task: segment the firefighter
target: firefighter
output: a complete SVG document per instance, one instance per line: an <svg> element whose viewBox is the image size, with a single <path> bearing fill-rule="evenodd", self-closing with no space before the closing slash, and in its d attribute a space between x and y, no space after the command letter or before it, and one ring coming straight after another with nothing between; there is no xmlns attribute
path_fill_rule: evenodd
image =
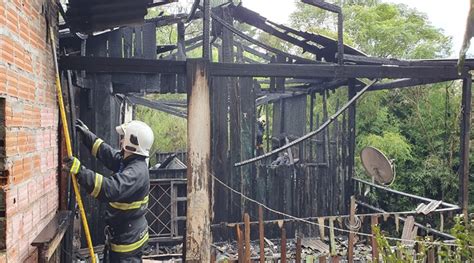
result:
<svg viewBox="0 0 474 263"><path fill-rule="evenodd" d="M256 134L256 156L259 156L264 154L265 153L264 151L263 142L265 130L266 123L266 119L265 116L260 116L257 121Z"/></svg>
<svg viewBox="0 0 474 263"><path fill-rule="evenodd" d="M79 119L76 123L76 128L81 135L83 144L90 150L92 155L100 160L113 174L109 176L102 175L84 167L76 157L66 158L64 165L64 170L77 175L78 182L91 196L107 204L105 216L106 223L105 234L107 248L104 256L110 262L141 262L142 251L149 238L147 221L145 217L148 204L148 196L150 185L149 181L148 162L149 153L154 140L153 132L147 124L139 121L132 121L126 124L116 127L116 131L122 136L121 145L121 150L114 149L93 133Z"/></svg>

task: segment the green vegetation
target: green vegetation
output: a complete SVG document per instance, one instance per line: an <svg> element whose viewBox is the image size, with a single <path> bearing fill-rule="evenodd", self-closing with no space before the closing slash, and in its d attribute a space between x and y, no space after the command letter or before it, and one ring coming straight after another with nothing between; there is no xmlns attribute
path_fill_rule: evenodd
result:
<svg viewBox="0 0 474 263"><path fill-rule="evenodd" d="M375 235L381 258L384 263L397 263L420 262L426 262L430 250L434 250L438 260L435 262L459 263L470 262L474 262L474 221L471 221L470 224L464 224L460 217L455 217L455 224L450 233L456 238L453 246L449 246L429 239L430 238L418 239L416 246L416 250L412 247L404 245L399 242L395 245L388 241L378 226L372 226Z"/></svg>

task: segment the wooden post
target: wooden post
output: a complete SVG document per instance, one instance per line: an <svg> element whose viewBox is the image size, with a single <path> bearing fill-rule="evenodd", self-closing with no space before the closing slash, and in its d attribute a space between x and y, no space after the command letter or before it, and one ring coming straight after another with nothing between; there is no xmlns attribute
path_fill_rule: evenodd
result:
<svg viewBox="0 0 474 263"><path fill-rule="evenodd" d="M236 231L238 247L238 262L241 263L243 262L244 254L244 246L243 242L242 233L240 229L240 225L237 224L236 227Z"/></svg>
<svg viewBox="0 0 474 263"><path fill-rule="evenodd" d="M372 229L372 232L371 232L373 236L371 239L372 251L372 256L373 262L377 262L379 261L379 257L377 241L376 240L374 231ZM374 215L372 215L371 218L371 227L378 225L378 216Z"/></svg>
<svg viewBox="0 0 474 263"><path fill-rule="evenodd" d="M211 22L210 13L211 9L210 4L210 0L204 0L203 3L203 41L202 58L208 60L213 58L211 58L210 43L210 30Z"/></svg>
<svg viewBox="0 0 474 263"><path fill-rule="evenodd" d="M460 127L461 135L460 142L460 157L459 180L460 195L459 198L460 204L464 217L464 221L467 225L468 219L468 212L469 190L469 173L470 175L469 166L470 144L471 121L472 103L471 105L472 89L472 79L469 74L469 77L464 79L463 83L462 96L462 117Z"/></svg>
<svg viewBox="0 0 474 263"><path fill-rule="evenodd" d="M350 231L348 243L348 262L351 263L353 262L354 252L354 241L355 235L352 229L349 228ZM350 224L351 226L355 225L355 196L351 196L350 213Z"/></svg>
<svg viewBox="0 0 474 263"><path fill-rule="evenodd" d="M286 263L286 230L284 226L282 226L281 231L281 263Z"/></svg>
<svg viewBox="0 0 474 263"><path fill-rule="evenodd" d="M263 208L260 204L259 209L259 235L260 253L260 263L264 263L265 261L264 242L264 231L263 212Z"/></svg>
<svg viewBox="0 0 474 263"><path fill-rule="evenodd" d="M329 225L330 231L329 229L330 247L330 255L332 256L336 255L336 244L335 240L334 225L334 218L330 217L332 218L329 218Z"/></svg>
<svg viewBox="0 0 474 263"><path fill-rule="evenodd" d="M299 263L301 262L302 247L301 242L301 237L297 237L296 252L296 262Z"/></svg>
<svg viewBox="0 0 474 263"><path fill-rule="evenodd" d="M348 170L348 179L346 191L346 196L350 196L354 194L353 180L354 174L355 159L355 155L356 119L356 104L352 104L348 109L348 121L347 125L348 133L348 160L347 164ZM348 89L348 98L349 100L354 97L357 93L357 88L355 84L355 80L350 78Z"/></svg>
<svg viewBox="0 0 474 263"><path fill-rule="evenodd" d="M216 262L216 253L215 249L211 249L211 261L209 262L214 263Z"/></svg>
<svg viewBox="0 0 474 263"><path fill-rule="evenodd" d="M319 259L319 263L326 263L327 261L327 257L325 256L320 256Z"/></svg>
<svg viewBox="0 0 474 263"><path fill-rule="evenodd" d="M432 247L428 250L427 261L427 263L434 263L436 262L435 255L435 249L436 248ZM432 242L433 242L433 236L429 236L429 241Z"/></svg>
<svg viewBox="0 0 474 263"><path fill-rule="evenodd" d="M250 218L248 213L245 213L244 215L245 233L245 255L244 262L248 263L249 261L250 263Z"/></svg>
<svg viewBox="0 0 474 263"><path fill-rule="evenodd" d="M187 206L186 237L186 262L210 262L211 233L210 229L211 213L210 163L209 156L211 156L211 129L210 92L208 82L208 70L209 62L201 59L192 59L187 61L188 117L187 126L188 163L187 176Z"/></svg>
<svg viewBox="0 0 474 263"><path fill-rule="evenodd" d="M325 218L321 217L317 219L319 227L319 231L320 239L323 240L325 239Z"/></svg>

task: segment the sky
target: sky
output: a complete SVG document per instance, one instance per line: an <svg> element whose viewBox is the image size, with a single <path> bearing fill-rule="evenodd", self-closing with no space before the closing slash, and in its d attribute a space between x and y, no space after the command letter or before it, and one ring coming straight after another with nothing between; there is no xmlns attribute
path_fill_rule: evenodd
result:
<svg viewBox="0 0 474 263"><path fill-rule="evenodd" d="M417 10L426 14L431 22L433 26L443 29L445 34L452 37L453 47L453 57L458 57L459 51L462 44L466 24L469 5L469 0L452 0L448 1L444 0L383 0L384 2L401 3L417 9ZM244 6L255 11L265 17L275 22L284 23L288 22L289 16L295 9L294 0L242 0ZM469 53L473 53L474 47L471 48Z"/></svg>

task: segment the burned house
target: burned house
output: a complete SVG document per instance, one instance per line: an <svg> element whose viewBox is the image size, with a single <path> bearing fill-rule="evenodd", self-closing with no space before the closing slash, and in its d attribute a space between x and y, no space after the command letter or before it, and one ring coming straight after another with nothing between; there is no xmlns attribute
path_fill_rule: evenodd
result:
<svg viewBox="0 0 474 263"><path fill-rule="evenodd" d="M264 236L288 238L329 236L334 241L334 229L354 240L357 231L337 222L337 218L355 219L355 207L375 224L384 213L408 223L403 238L413 240L417 228L442 239L453 238L439 229L427 229L423 222L414 222L412 215L421 213L444 214L459 212L467 215L469 168L469 139L470 133L473 61L467 60L459 71L456 60L396 60L370 57L342 43L343 17L340 7L322 1L302 0L308 5L338 14L338 39L301 31L273 22L242 6L230 3L211 8L208 1L196 1L190 13L166 15L144 20L147 8L168 4L173 1L120 1L70 0L66 9L60 4L42 4L16 6L8 1L0 10L8 14L0 24L2 40L2 60L0 64L0 79L2 86L4 160L2 198L4 259L13 262L38 259L46 261L60 257L66 262L89 258L87 244L76 208L74 195L68 178L59 176L59 160L66 155L62 142L64 135L59 132L49 27L53 27L57 39L61 82L69 120L81 118L98 136L117 147L119 140L114 127L133 118L133 105L142 105L188 119L188 149L177 162L178 155L161 161L166 164L173 163L174 168L150 169L151 186L147 217L150 235L150 256L157 255L158 245L183 243L182 253L186 261L210 261L213 253L218 253L213 243L228 240L240 240L239 260L250 260L250 239L260 240L261 256ZM355 131L357 108L355 103L364 93L384 89L406 88L452 80L463 80L459 186L461 190L458 204L451 204L394 190L388 187L355 178ZM100 255L103 248L104 206L83 193L82 197L94 249ZM366 188L394 196L403 196L422 206L399 212L385 211L370 202L363 194ZM310 58L274 48L251 37L239 30L238 24L245 24L293 45L296 50L310 54ZM143 97L152 93L187 93L186 109ZM256 157L255 149L257 117L267 116L265 154ZM92 158L73 139L73 148L86 166L104 174L111 173ZM176 45L157 43L157 28L175 25L178 35ZM328 97L337 89L347 89L347 99L336 103L336 112L328 109ZM202 33L187 40L185 23L202 20ZM202 59L187 58L186 53L197 48L202 49ZM368 227L359 231L369 240L374 238ZM317 102L322 104L318 115L312 110ZM28 16L36 17L31 24L24 23ZM348 244L347 253L350 259L353 248ZM286 258L281 250L275 258ZM57 11L61 14L61 23L57 23ZM40 166L41 174L32 172ZM331 244L331 256L336 256ZM265 109L258 114L257 107Z"/></svg>

